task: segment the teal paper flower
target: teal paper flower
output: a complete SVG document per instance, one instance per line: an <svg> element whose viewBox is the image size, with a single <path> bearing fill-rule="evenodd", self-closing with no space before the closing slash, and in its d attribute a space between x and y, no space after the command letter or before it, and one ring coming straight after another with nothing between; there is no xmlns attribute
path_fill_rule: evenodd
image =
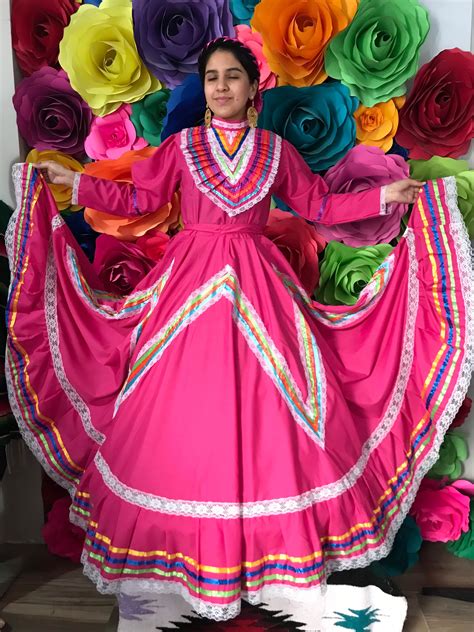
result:
<svg viewBox="0 0 474 632"><path fill-rule="evenodd" d="M298 88L291 86L285 86L267 90L263 94L264 106L259 118L259 126L275 132L293 144L299 151L313 172L325 170L332 166L345 155L348 150L354 146L356 138L356 128L353 114L358 106L357 100L351 97L347 88L338 82L331 82L320 85Z"/></svg>

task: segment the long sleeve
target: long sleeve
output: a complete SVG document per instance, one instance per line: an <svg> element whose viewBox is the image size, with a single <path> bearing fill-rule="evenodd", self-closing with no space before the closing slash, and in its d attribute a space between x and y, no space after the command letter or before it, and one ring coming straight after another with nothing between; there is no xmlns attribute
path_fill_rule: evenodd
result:
<svg viewBox="0 0 474 632"><path fill-rule="evenodd" d="M384 197L384 187L375 188L356 193L334 194L329 193L327 185L322 177L313 173L294 146L286 140L282 140L281 153L278 172L271 193L280 198L297 213L309 221L328 225L351 222L389 213Z"/></svg>
<svg viewBox="0 0 474 632"><path fill-rule="evenodd" d="M181 177L180 164L178 160L178 154L179 148L174 134L168 138L156 151L151 157L134 163L132 167L132 184L118 182L77 173L73 189L73 202L85 206L116 215L138 215L153 212L171 200L173 194L179 187Z"/></svg>

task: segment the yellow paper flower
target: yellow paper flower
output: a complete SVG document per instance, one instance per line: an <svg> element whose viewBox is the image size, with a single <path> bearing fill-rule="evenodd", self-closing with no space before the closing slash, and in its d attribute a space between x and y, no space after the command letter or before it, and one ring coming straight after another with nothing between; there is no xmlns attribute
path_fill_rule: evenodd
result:
<svg viewBox="0 0 474 632"><path fill-rule="evenodd" d="M393 139L397 131L399 121L398 108L403 105L404 98L400 98L396 100L392 99L386 102L382 102L370 107L362 105L355 111L354 116L356 123L356 132L357 142L365 145L376 146L382 149L385 153L389 151L393 144Z"/></svg>
<svg viewBox="0 0 474 632"><path fill-rule="evenodd" d="M65 29L63 38L60 44L59 63L67 73L72 86L89 105L96 115L104 116L118 109L122 103L133 103L161 88L161 84L146 68L138 53L133 33L132 12L131 0L103 0L99 7L90 4L84 5L72 16L70 23Z"/></svg>
<svg viewBox="0 0 474 632"><path fill-rule="evenodd" d="M59 163L63 166L76 172L84 172L84 167L79 162L70 156L58 151L50 150L39 151L32 149L26 157L26 162L32 163L51 160ZM59 211L69 209L75 212L83 207L76 205L71 205L72 188L62 185L47 183L55 200Z"/></svg>
<svg viewBox="0 0 474 632"><path fill-rule="evenodd" d="M355 14L358 6L358 0L284 0L262 0L256 5L251 27L262 35L263 41L263 51L271 69L279 78L279 85L287 84L298 87L310 86L324 82L327 77L324 67L324 53L328 44L337 34L348 26Z"/></svg>

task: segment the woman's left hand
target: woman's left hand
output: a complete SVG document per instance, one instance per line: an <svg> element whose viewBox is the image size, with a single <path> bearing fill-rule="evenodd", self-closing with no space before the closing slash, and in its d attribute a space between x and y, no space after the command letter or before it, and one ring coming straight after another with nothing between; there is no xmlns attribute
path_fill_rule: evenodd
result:
<svg viewBox="0 0 474 632"><path fill-rule="evenodd" d="M410 204L415 202L419 194L424 183L420 181L409 178L397 181L386 185L385 194L385 201L387 204L392 203Z"/></svg>

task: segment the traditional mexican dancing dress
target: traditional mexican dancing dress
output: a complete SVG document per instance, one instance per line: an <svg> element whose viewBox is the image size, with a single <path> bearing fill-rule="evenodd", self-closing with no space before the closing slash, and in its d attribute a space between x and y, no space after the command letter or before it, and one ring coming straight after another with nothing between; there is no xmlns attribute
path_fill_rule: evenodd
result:
<svg viewBox="0 0 474 632"><path fill-rule="evenodd" d="M76 179L75 197L80 204L131 217L156 210L180 190L184 229L171 239L163 258L128 297L108 294L67 228L41 175L28 164L14 167L19 206L10 223L7 236L12 275L8 316L9 332L7 370L11 402L25 439L48 473L72 493L71 519L87 531L82 558L86 573L102 592L178 593L201 615L221 621L238 615L242 598L255 604L281 595L294 603L315 603L327 576L334 571L362 566L386 555L426 472L436 459L441 441L464 397L471 376L473 335L472 278L468 237L458 209L454 178L427 182L415 204L405 235L376 272L354 306L326 306L311 300L279 249L262 234L273 194L310 222L330 224L372 218L386 211L380 189L354 194L329 195L323 180L311 172L294 147L271 132L215 119L211 128L193 127L166 139L153 156L133 166L133 184L116 183L83 175Z"/></svg>

